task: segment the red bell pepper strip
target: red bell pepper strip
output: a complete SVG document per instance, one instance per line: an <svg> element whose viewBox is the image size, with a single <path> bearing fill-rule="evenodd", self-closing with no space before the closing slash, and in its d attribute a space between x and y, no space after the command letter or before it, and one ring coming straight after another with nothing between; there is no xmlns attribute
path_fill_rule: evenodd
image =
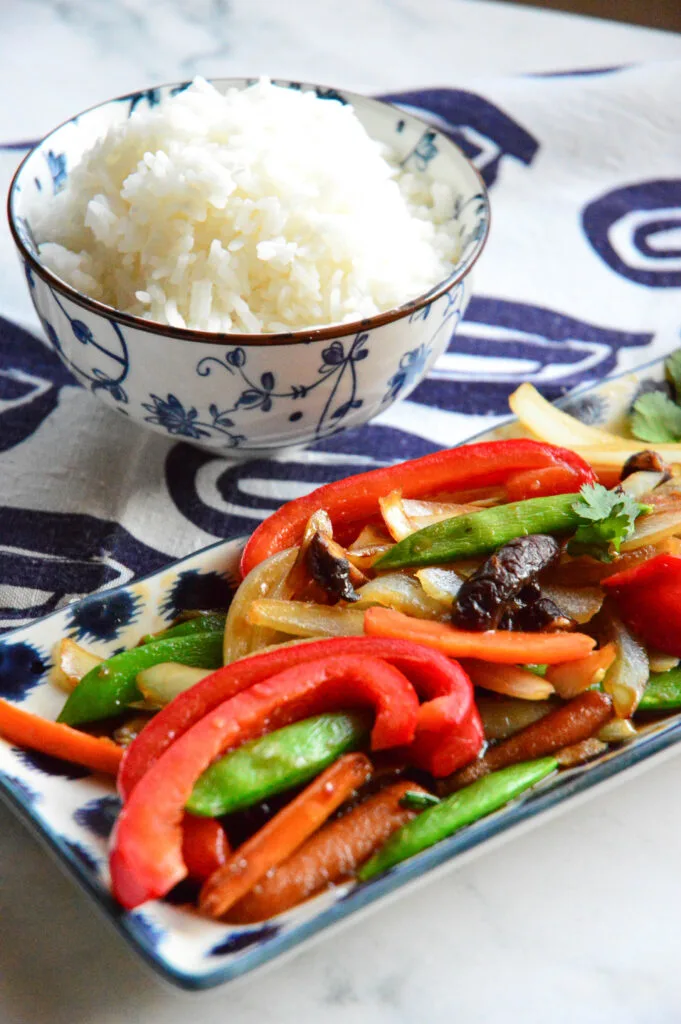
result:
<svg viewBox="0 0 681 1024"><path fill-rule="evenodd" d="M417 688L426 701L420 705L415 738L404 754L411 763L429 772L437 778L446 777L456 770L453 766L462 767L474 759L480 751L484 740L483 726L473 698L473 686L467 674L458 662L447 659L449 666L449 678L433 677L426 687ZM466 707L461 698L461 694L471 694Z"/></svg>
<svg viewBox="0 0 681 1024"><path fill-rule="evenodd" d="M186 813L182 825L182 856L186 865L188 877L194 881L203 882L225 864L231 854L230 844L224 829L217 819L196 816Z"/></svg>
<svg viewBox="0 0 681 1024"><path fill-rule="evenodd" d="M187 869L182 857L182 823L185 806L197 778L221 753L267 731L324 711L353 706L372 705L377 711L371 735L371 748L379 750L411 743L416 728L418 701L412 686L400 671L377 659L356 656L330 658L292 667L218 705L171 745L139 781L117 820L112 839L110 866L114 897L128 910L165 894L186 876Z"/></svg>
<svg viewBox="0 0 681 1024"><path fill-rule="evenodd" d="M580 456L566 449L528 439L515 439L478 443L441 451L396 465L374 470L325 485L305 496L286 503L258 526L247 543L241 562L242 576L246 576L255 566L274 553L299 544L306 524L311 514L321 508L327 511L335 528L367 520L379 512L379 498L399 489L404 498L416 498L438 493L507 483L513 490L513 501L548 494L577 492L585 484L595 482L594 472ZM540 472L550 470L545 485Z"/></svg>
<svg viewBox="0 0 681 1024"><path fill-rule="evenodd" d="M623 621L644 643L665 653L681 657L681 557L665 554L661 554L632 568L610 576L602 581L602 586L612 595Z"/></svg>
<svg viewBox="0 0 681 1024"><path fill-rule="evenodd" d="M398 639L379 639L368 637L330 638L277 649L240 660L218 670L175 698L169 705L153 717L126 751L117 780L120 794L126 800L141 777L173 742L218 705L242 691L288 668L321 658L345 655L355 655L382 659L399 669L426 700L440 699L432 709L430 731L434 730L433 718L438 719L443 732L449 726L457 726L465 720L474 706L472 688L467 676L458 666L443 655L419 644ZM420 708L419 716L426 714L429 703Z"/></svg>
<svg viewBox="0 0 681 1024"><path fill-rule="evenodd" d="M430 726L436 724L431 715L430 705L438 705L438 699L421 705L415 739L405 753L411 763L427 771L436 778L445 778L460 768L466 766L478 756L484 744L484 730L477 708L474 703L468 715L454 727L445 728L437 727L431 731Z"/></svg>

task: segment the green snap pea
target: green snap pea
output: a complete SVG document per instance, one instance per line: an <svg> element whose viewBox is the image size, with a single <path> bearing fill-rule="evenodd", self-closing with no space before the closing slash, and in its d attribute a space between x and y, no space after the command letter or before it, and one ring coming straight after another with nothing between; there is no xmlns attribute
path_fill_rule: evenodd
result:
<svg viewBox="0 0 681 1024"><path fill-rule="evenodd" d="M558 762L552 756L533 761L521 763L492 773L453 794L425 811L395 832L371 859L361 867L357 874L359 881L365 881L420 852L452 834L459 829L495 811L558 768Z"/></svg>
<svg viewBox="0 0 681 1024"><path fill-rule="evenodd" d="M157 633L146 634L141 639L140 644L143 645L160 640L206 632L215 632L224 629L226 617L226 613L211 613L213 612L194 616Z"/></svg>
<svg viewBox="0 0 681 1024"><path fill-rule="evenodd" d="M681 666L663 673L652 674L638 704L638 710L649 711L663 711L681 708Z"/></svg>
<svg viewBox="0 0 681 1024"><path fill-rule="evenodd" d="M562 535L573 532L582 520L572 507L581 495L573 494L539 497L488 508L435 523L407 537L395 545L374 563L374 568L381 570L441 564L488 554L517 537L537 533Z"/></svg>
<svg viewBox="0 0 681 1024"><path fill-rule="evenodd" d="M69 696L57 721L73 726L106 718L119 713L132 702L142 700L142 696L136 685L136 678L139 672L153 665L164 662L176 662L202 668L216 669L222 665L222 653L223 631L193 633L185 636L159 640L117 654L91 669L82 679Z"/></svg>
<svg viewBox="0 0 681 1024"><path fill-rule="evenodd" d="M203 816L217 816L241 810L312 778L344 752L358 748L369 734L370 719L364 715L338 712L324 714L289 725L256 740L249 741L211 765L197 780L187 806L191 813Z"/></svg>

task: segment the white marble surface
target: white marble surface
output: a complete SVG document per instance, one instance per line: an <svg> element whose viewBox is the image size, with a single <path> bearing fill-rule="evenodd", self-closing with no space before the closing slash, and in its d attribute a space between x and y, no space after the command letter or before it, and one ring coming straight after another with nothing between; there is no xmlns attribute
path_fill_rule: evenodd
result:
<svg viewBox="0 0 681 1024"><path fill-rule="evenodd" d="M679 760L674 759L441 878L260 975L203 996L187 996L162 986L135 958L6 808L0 806L0 1023L5 1024L183 1024L191 1013L205 1024L315 1021L381 1024L467 1022L670 1024L679 1019L677 876L681 852L681 816L677 799ZM363 90L395 89L428 84L460 84L473 76L594 66L681 56L681 37L474 0L260 0L3 0L0 57L4 101L0 106L0 142L37 136L71 113L116 93L190 75L270 74L318 80ZM24 288L3 228L0 234L0 313L32 323ZM3 155L0 171L7 181L16 156Z"/></svg>

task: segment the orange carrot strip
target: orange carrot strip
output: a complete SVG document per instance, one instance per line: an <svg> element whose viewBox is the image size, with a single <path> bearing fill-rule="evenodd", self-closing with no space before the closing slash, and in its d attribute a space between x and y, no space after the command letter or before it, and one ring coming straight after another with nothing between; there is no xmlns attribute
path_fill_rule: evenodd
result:
<svg viewBox="0 0 681 1024"><path fill-rule="evenodd" d="M469 657L497 663L523 663L552 664L586 657L595 645L595 640L582 633L560 633L548 634L492 630L484 632L463 631L448 624L417 619L391 609L372 607L365 612L364 629L367 635L405 639L431 647L451 657Z"/></svg>
<svg viewBox="0 0 681 1024"><path fill-rule="evenodd" d="M229 921L235 923L250 923L268 919L287 910L332 884L337 883L352 876L357 868L375 852L395 830L413 818L418 812L402 807L399 803L407 792L426 792L420 785L407 781L401 781L384 789L338 819L326 824L277 868L270 873L233 907L227 916Z"/></svg>
<svg viewBox="0 0 681 1024"><path fill-rule="evenodd" d="M610 642L583 658L563 664L553 665L547 670L545 678L553 685L557 693L564 699L569 699L583 692L602 680L607 670L615 659L616 649L614 643Z"/></svg>
<svg viewBox="0 0 681 1024"><path fill-rule="evenodd" d="M116 775L122 757L123 749L110 740L93 736L66 725L42 718L0 699L0 735L12 743L58 757L112 775Z"/></svg>
<svg viewBox="0 0 681 1024"><path fill-rule="evenodd" d="M238 848L234 855L206 881L201 891L199 902L200 910L211 917L220 917L249 891L269 871L277 867L326 821L336 808L371 776L372 764L364 754L354 753L343 756L325 770L301 793L278 813L258 832Z"/></svg>

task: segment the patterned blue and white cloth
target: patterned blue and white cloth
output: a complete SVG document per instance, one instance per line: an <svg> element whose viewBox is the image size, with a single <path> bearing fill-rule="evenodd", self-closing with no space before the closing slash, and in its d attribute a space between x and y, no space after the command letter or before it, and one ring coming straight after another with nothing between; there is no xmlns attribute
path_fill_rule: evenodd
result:
<svg viewBox="0 0 681 1024"><path fill-rule="evenodd" d="M441 88L391 95L389 99L421 112L449 134L476 163L491 190L493 218L490 241L477 270L472 302L447 352L413 394L368 425L274 459L232 463L192 446L182 435L182 423L172 424L168 438L146 432L114 415L72 379L41 335L0 318L0 630L19 626L84 593L113 586L149 572L216 539L246 534L279 504L322 483L382 463L417 456L462 440L506 415L508 394L522 381L531 380L551 399L578 385L661 356L681 344L681 63L668 62L590 72L478 82L469 90ZM5 145L0 160L14 163L24 144Z"/></svg>

